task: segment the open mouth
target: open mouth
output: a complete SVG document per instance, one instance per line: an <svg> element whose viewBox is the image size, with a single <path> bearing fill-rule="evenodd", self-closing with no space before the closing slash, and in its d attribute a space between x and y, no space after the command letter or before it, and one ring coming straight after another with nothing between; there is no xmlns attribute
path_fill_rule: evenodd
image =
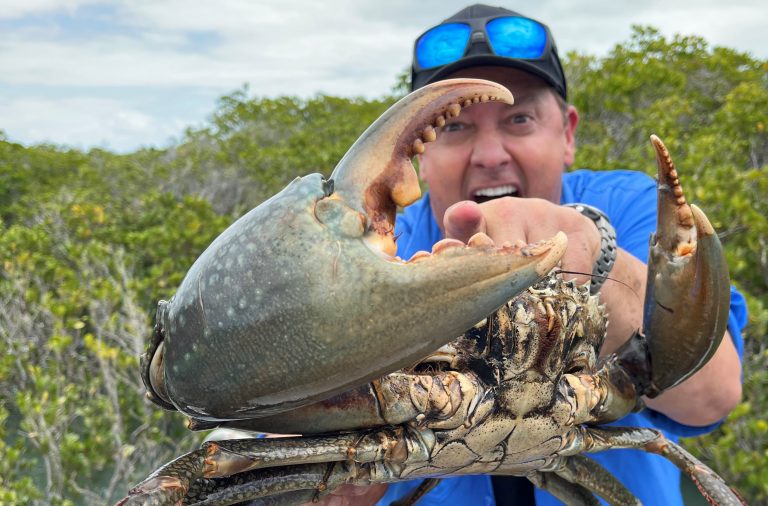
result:
<svg viewBox="0 0 768 506"><path fill-rule="evenodd" d="M519 189L516 185L505 185L478 189L472 193L472 200L478 203L482 203L494 199L507 196L512 197L519 197Z"/></svg>

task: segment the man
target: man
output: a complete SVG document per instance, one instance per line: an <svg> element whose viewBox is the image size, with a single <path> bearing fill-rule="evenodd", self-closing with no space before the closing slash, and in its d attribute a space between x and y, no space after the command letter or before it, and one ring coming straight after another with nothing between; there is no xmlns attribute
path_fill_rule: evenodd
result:
<svg viewBox="0 0 768 506"><path fill-rule="evenodd" d="M458 118L449 119L435 142L427 144L425 153L419 157L420 177L429 185L429 193L397 219L398 255L404 259L446 237L467 241L474 233L483 232L499 243L522 240L527 243L551 237L560 229L568 235L569 246L562 262L563 270L586 273L611 271L609 282L594 281L611 317L603 354L612 352L641 325L649 234L655 227L655 183L642 173L580 171L563 173L574 161L578 111L567 103L566 82L551 34L545 25L503 8L472 5L429 30L416 41L412 77L412 89L446 78L467 77L493 80L512 90L516 104L484 103L464 109ZM741 329L745 323L744 298L734 293L728 333L710 362L687 381L654 399L646 399L648 409L620 420L616 425L663 428L673 439L707 432L723 419L739 400L741 393L740 371ZM617 450L593 455L647 505L681 505L678 470L660 457L630 450ZM475 504L533 504L561 504L550 495L514 478L476 476L446 479L419 501L418 505ZM411 482L366 488L344 487L327 499L328 504L371 504L385 492L378 504L387 504L408 494L418 483ZM619 247L612 268L603 259L605 241L592 219L565 204L584 203L603 211L615 228ZM589 277L574 276L584 283Z"/></svg>

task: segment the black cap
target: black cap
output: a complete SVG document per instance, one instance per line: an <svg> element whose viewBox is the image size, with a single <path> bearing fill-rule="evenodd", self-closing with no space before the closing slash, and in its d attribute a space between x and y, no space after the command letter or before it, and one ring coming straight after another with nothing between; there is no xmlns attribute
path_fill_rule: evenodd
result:
<svg viewBox="0 0 768 506"><path fill-rule="evenodd" d="M538 59L524 59L499 56L494 53L483 34L477 36L473 33L470 39L469 46L465 54L457 61L438 67L423 70L417 68L415 48L411 72L411 89L414 90L436 81L442 80L458 70L476 66L504 66L518 69L532 74L542 79L553 87L563 98L567 100L567 90L565 77L557 52L554 40L548 27L539 21L533 20L542 25L546 31L547 40L543 55ZM481 4L476 4L465 8L445 20L440 24L453 23L465 23L470 24L474 21L476 26L479 20L484 24L492 19L504 16L527 17L513 11L500 7L493 7Z"/></svg>

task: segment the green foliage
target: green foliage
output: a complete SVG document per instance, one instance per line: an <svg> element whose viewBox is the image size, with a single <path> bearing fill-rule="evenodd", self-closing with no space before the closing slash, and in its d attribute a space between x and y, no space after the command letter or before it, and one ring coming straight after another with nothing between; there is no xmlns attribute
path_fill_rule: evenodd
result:
<svg viewBox="0 0 768 506"><path fill-rule="evenodd" d="M371 123L394 102L393 98L371 101L324 96L304 100L292 97L249 99L245 88L221 98L209 126L196 130L189 130L182 144L170 149L156 165L158 173L165 177L157 184L176 195L197 195L209 201L218 213L237 215L242 214L281 189L296 176L316 172L328 175L348 148L365 129Z"/></svg>
<svg viewBox="0 0 768 506"><path fill-rule="evenodd" d="M155 296L169 296L185 269L230 220L213 213L209 203L193 197L178 198L155 191L143 194L141 181L128 181L122 189L109 175L118 160L93 157L91 161L46 150L45 157L37 157L34 149L10 148L27 161L30 175L47 172L33 161L57 166L50 173L51 186L29 184L29 193L9 202L6 225L0 237L0 299L3 309L0 319L0 337L7 351L0 364L0 437L4 448L0 469L0 503L81 504L102 504L105 497L114 500L125 491L124 478L144 474L149 467L176 454L179 443L189 446L199 438L185 431L178 417L157 411L143 399L143 387L137 375L139 353L143 349ZM19 178L17 189L35 181L32 175L29 182Z"/></svg>
<svg viewBox="0 0 768 506"><path fill-rule="evenodd" d="M0 339L6 350L0 364L0 504L101 504L114 501L161 462L195 446L201 437L185 430L180 414L163 412L144 398L137 363L148 336L157 299L170 297L195 258L229 223L299 175L315 172L328 174L357 136L408 87L402 74L391 97L371 101L324 96L304 100L292 97L250 99L247 88L222 97L207 126L188 130L180 143L166 150L143 150L125 156L98 150L84 152L45 145L28 147L8 142L0 132ZM755 502L768 501L768 425L765 421L768 410L768 353L765 336L768 331L768 223L766 161L767 64L727 48L711 48L699 37L664 38L651 28L636 28L633 37L603 58L570 53L566 62L572 99L582 114L577 165L599 168L631 167L652 172L653 160L647 139L651 132L663 137L681 168L683 183L707 212L724 240L733 280L749 298L750 320L746 336L744 401L720 430L687 443Z"/></svg>

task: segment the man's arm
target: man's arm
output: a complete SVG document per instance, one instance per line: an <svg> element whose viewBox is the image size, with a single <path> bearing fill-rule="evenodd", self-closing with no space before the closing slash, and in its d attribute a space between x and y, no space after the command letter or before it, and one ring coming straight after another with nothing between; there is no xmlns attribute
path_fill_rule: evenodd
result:
<svg viewBox="0 0 768 506"><path fill-rule="evenodd" d="M741 398L741 363L730 335L727 331L718 349L708 363L700 370L681 384L666 391L654 399L646 399L646 404L651 408L662 413L683 424L693 426L705 426L720 421L734 408ZM601 289L601 298L606 304L609 316L608 335L601 351L605 355L616 350L634 330L642 326L642 313L647 273L647 265L620 248L616 262L606 282Z"/></svg>

